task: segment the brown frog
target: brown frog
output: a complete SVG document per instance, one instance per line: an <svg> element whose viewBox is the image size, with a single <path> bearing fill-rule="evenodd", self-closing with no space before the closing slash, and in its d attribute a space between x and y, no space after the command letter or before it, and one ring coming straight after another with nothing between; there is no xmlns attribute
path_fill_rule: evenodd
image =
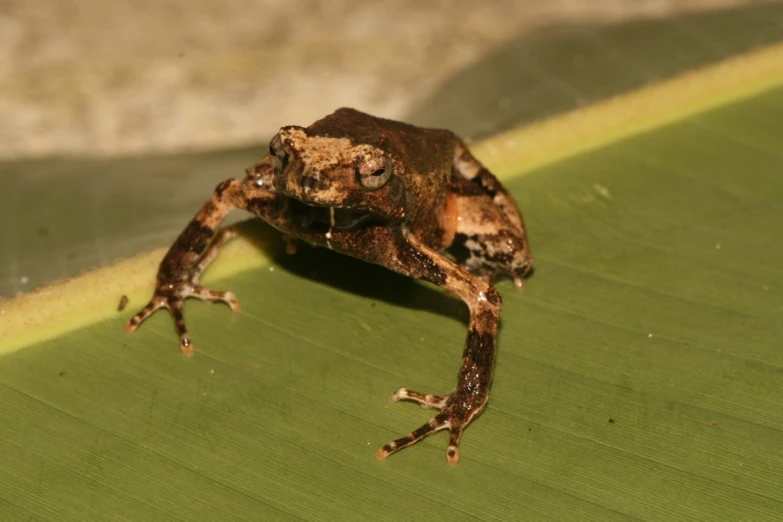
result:
<svg viewBox="0 0 783 522"><path fill-rule="evenodd" d="M307 127L284 126L270 142L268 154L247 170L245 179L229 179L219 184L211 197L176 240L160 264L153 299L126 324L130 333L159 308L167 308L173 317L183 353L193 353L183 314L183 301L188 297L225 302L235 311L239 305L233 293L211 291L199 285L200 275L234 233L232 229L217 230L229 211L238 208L251 212L285 234L292 248L297 239L380 265L407 276L429 281L460 297L470 309L468 333L455 389L446 395L424 394L400 387L391 397L391 401L410 400L439 411L430 421L407 435L383 446L376 455L381 459L445 428L451 433L446 457L451 464L459 461L458 445L464 429L486 407L493 370L502 298L491 284L498 274L510 275L520 288L533 265L522 217L512 198L496 178L473 157L463 142L450 131L421 128L343 108Z"/></svg>

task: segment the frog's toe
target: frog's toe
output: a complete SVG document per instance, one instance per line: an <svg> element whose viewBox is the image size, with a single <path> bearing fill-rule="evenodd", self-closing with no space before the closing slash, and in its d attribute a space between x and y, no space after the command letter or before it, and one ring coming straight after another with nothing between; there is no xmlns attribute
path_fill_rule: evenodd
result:
<svg viewBox="0 0 783 522"><path fill-rule="evenodd" d="M189 336L187 329L183 311L183 299L176 299L170 301L167 306L174 320L175 329L180 339L180 344L181 352L186 355L192 355L194 348Z"/></svg>
<svg viewBox="0 0 783 522"><path fill-rule="evenodd" d="M195 286L192 291L191 295L204 301L213 302L222 302L228 305L232 311L239 311L240 305L234 293L229 291L212 291L200 286Z"/></svg>
<svg viewBox="0 0 783 522"><path fill-rule="evenodd" d="M440 413L431 419L425 424L407 435L388 443L377 451L376 456L379 459L384 459L394 453L414 444L424 438L444 429L451 429L451 424L449 416L444 413ZM448 458L450 463L454 462L452 455L451 443L450 442ZM455 445L453 455L459 455Z"/></svg>
<svg viewBox="0 0 783 522"><path fill-rule="evenodd" d="M423 394L401 387L396 390L389 398L389 402L397 402L401 400L410 400L419 403L422 408L430 408L441 409L445 404L447 397L430 394Z"/></svg>
<svg viewBox="0 0 783 522"><path fill-rule="evenodd" d="M459 459L459 442L461 438L463 429L461 425L459 425L450 427L450 437L447 452L447 459L448 463L454 465L458 463Z"/></svg>
<svg viewBox="0 0 783 522"><path fill-rule="evenodd" d="M131 334L140 324L154 313L161 308L167 307L166 299L156 295L147 305L127 321L126 326L126 331Z"/></svg>

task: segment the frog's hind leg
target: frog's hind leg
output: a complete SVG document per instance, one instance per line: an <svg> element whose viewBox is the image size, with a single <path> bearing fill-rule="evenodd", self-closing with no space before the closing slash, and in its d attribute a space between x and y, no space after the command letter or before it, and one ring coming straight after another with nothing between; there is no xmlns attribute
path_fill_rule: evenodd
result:
<svg viewBox="0 0 783 522"><path fill-rule="evenodd" d="M473 182L476 186L480 187L482 192L487 195L495 206L500 207L510 223L524 232L524 222L521 214L513 198L491 172L473 156L465 144L459 141L455 149L453 172L466 180Z"/></svg>
<svg viewBox="0 0 783 522"><path fill-rule="evenodd" d="M457 263L481 277L486 282L492 285L497 275L504 274L513 278L517 287L522 288L526 276L532 268L533 263L524 229L516 224L509 216L503 208L495 204L492 197L474 182L456 174L452 176L450 196L453 200L451 206L456 216L453 239L447 250Z"/></svg>
<svg viewBox="0 0 783 522"><path fill-rule="evenodd" d="M492 285L497 274L506 274L513 278L518 289L524 286L524 279L532 269L533 263L523 218L511 196L493 174L474 158L464 144L459 143L456 149L450 188L451 206L455 216L453 241L447 247L449 252L459 263Z"/></svg>

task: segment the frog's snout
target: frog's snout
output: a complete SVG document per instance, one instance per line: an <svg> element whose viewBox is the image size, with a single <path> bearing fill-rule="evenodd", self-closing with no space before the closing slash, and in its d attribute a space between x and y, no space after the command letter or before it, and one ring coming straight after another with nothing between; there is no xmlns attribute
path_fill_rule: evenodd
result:
<svg viewBox="0 0 783 522"><path fill-rule="evenodd" d="M310 192L317 189L323 189L324 183L320 180L318 176L311 174L305 174L299 177L299 184L301 188L305 193Z"/></svg>
<svg viewBox="0 0 783 522"><path fill-rule="evenodd" d="M303 201L317 201L331 186L329 179L317 172L310 170L285 173L280 182L280 187L284 193Z"/></svg>

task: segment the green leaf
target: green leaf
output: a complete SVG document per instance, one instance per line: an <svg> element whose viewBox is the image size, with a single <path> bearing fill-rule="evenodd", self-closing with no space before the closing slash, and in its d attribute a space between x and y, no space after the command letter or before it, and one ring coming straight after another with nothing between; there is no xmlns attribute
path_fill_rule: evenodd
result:
<svg viewBox="0 0 783 522"><path fill-rule="evenodd" d="M646 520L780 520L783 516L783 350L781 346L783 307L783 163L783 77L779 47L665 85L492 140L476 147L497 171L526 173L505 178L525 213L539 267L523 293L508 282L499 283L504 305L497 369L488 411L464 434L459 467L446 466L444 435L435 436L380 463L372 457L377 447L421 424L432 414L407 404L388 405L384 399L399 385L442 394L452 388L465 335L464 305L433 288L327 251L306 249L289 258L262 225L245 224L245 230L264 245L260 256L249 241L221 256L206 282L237 291L243 311L191 302L185 307L197 353L191 358L180 357L170 318L160 312L130 337L123 334L124 319L147 298L158 252L1 305L4 318L0 365L0 512L3 520L403 520L407 519ZM539 145L541 156L528 164L507 146L511 138ZM129 309L117 314L106 303L122 294L122 284L131 289ZM692 91L699 103L667 101L706 80L713 89ZM588 150L580 137L592 124ZM83 314L80 328L65 324Z"/></svg>

